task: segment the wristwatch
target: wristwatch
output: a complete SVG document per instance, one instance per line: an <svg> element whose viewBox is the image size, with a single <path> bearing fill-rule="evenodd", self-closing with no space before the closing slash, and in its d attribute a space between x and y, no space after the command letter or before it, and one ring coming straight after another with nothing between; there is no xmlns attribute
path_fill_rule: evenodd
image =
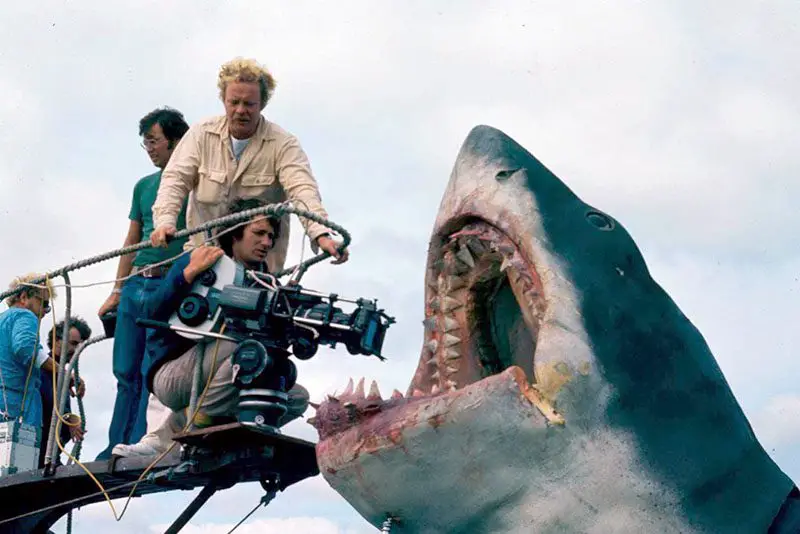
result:
<svg viewBox="0 0 800 534"><path fill-rule="evenodd" d="M121 294L122 290L119 288L114 288L111 293L114 294Z"/></svg>

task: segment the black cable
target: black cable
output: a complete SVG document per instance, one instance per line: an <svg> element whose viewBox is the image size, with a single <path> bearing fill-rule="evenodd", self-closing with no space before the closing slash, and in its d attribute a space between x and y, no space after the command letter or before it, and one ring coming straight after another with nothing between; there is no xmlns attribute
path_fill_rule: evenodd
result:
<svg viewBox="0 0 800 534"><path fill-rule="evenodd" d="M251 511L246 514L244 518L237 523L231 530L229 530L227 534L231 534L233 532L246 521L264 504L261 500Z"/></svg>
<svg viewBox="0 0 800 534"><path fill-rule="evenodd" d="M110 488L106 492L100 491L80 497L65 501L52 505L47 506L33 511L22 514L6 519L0 520L0 525L9 522L43 512L67 505L76 503L105 493L109 493L135 485L138 481L133 481Z"/></svg>

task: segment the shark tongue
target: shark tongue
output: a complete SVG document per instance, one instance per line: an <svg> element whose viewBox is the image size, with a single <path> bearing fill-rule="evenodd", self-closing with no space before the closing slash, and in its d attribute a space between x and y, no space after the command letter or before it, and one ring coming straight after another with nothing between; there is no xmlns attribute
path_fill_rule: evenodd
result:
<svg viewBox="0 0 800 534"><path fill-rule="evenodd" d="M404 519L430 528L435 520L435 503L431 502L429 496L408 494L403 488L415 487L414 481L431 475L430 465L436 464L438 472L447 472L450 468L444 464L452 462L452 470L462 471L454 477L463 484L464 499L469 500L469 489L476 472L463 471L464 457L474 458L473 469L488 469L499 452L493 449L502 441L516 439L512 433L546 433L550 425L537 404L538 395L529 384L521 368L511 367L504 371L462 389L445 394L399 405L388 411L380 413L358 425L321 441L317 444L317 455L321 473L328 483L374 525L379 526L388 513L403 520L403 512L414 510L418 517ZM453 492L453 478L426 483L435 486L441 483L443 492ZM419 516L419 510L428 510L424 516ZM503 447L514 447L512 441ZM380 505L392 509L379 509Z"/></svg>

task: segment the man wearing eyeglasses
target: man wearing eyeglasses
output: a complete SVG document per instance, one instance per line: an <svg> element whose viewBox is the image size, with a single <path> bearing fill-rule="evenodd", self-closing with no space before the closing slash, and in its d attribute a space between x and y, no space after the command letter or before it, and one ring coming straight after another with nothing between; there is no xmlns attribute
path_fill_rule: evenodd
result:
<svg viewBox="0 0 800 534"><path fill-rule="evenodd" d="M115 331L112 368L117 381L117 393L109 433L109 445L98 455L97 460L109 459L111 448L118 444L135 443L145 434L148 394L143 378L147 368L146 351L148 330L136 325L136 319L144 317L143 304L160 286L175 257L181 253L186 240L174 240L165 248L143 250L120 258L116 276L117 281L111 294L97 313L101 316L116 309L117 315ZM161 175L178 143L189 128L182 114L172 108L159 108L145 115L139 122L139 135L143 137L142 146L158 171L139 180L134 187L128 232L123 245L127 247L149 239L154 227L152 209L161 181ZM181 229L186 227L186 204L185 201L176 222Z"/></svg>
<svg viewBox="0 0 800 534"><path fill-rule="evenodd" d="M50 298L55 296L54 290L28 284L42 275L30 274L16 278L10 285L9 289L25 288L20 292L6 298L8 309L0 314L0 422L19 421L39 429L42 423L42 404L39 391L41 380L39 369L50 373L54 372L54 363L44 350L39 341L39 323L42 317L50 311Z"/></svg>

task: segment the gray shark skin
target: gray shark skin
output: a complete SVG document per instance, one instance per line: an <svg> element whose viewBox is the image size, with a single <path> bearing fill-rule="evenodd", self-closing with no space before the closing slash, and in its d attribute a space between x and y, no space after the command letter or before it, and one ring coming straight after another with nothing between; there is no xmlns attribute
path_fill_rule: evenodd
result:
<svg viewBox="0 0 800 534"><path fill-rule="evenodd" d="M424 342L419 364L407 392L383 400L375 382L366 395L363 381L324 401L312 422L320 433L317 455L322 476L368 521L378 528L388 514L396 518L394 533L548 533L575 532L598 533L766 533L774 523L794 485L761 447L701 334L650 275L640 251L620 222L581 201L567 186L521 146L497 129L479 125L470 132L460 151L444 195L431 237L426 272Z"/></svg>

